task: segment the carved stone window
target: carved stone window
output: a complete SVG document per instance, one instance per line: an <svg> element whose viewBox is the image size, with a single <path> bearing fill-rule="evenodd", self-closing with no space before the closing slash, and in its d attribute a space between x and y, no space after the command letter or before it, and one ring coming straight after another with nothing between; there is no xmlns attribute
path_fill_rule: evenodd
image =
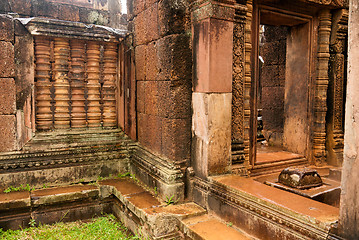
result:
<svg viewBox="0 0 359 240"><path fill-rule="evenodd" d="M93 127L116 127L116 102L115 93L117 74L117 50L118 48L116 43L102 43L94 41L85 41L73 39L57 38L35 37L36 89L36 125L38 130L78 128Z"/></svg>
<svg viewBox="0 0 359 240"><path fill-rule="evenodd" d="M101 127L110 128L117 127L116 100L116 87L119 75L118 71L119 67L119 39L124 37L126 31L93 25L88 26L81 23L36 18L32 19L26 19L22 22L34 36L35 86L35 104L36 130L43 130L79 128L96 128Z"/></svg>

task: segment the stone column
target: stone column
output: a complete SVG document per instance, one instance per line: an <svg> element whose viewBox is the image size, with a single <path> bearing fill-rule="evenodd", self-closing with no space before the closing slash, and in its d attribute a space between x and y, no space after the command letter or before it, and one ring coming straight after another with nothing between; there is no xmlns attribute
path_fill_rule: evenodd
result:
<svg viewBox="0 0 359 240"><path fill-rule="evenodd" d="M116 99L115 92L116 86L117 64L117 43L106 43L104 50L104 73L103 71L104 79L104 83L102 88L103 102L104 103L103 108L103 126L106 127L112 127L110 128L116 127L117 123L116 118Z"/></svg>
<svg viewBox="0 0 359 240"><path fill-rule="evenodd" d="M359 124L359 83L358 79L359 73L358 61L359 57L359 44L357 36L359 35L359 2L356 0L350 0L349 25L348 58L348 71L347 92L346 101L345 124L344 147L344 159L342 173L342 184L339 225L341 235L347 239L359 239L359 230L358 226L359 220Z"/></svg>
<svg viewBox="0 0 359 240"><path fill-rule="evenodd" d="M53 73L54 72L55 103L54 124L55 129L70 129L70 114L69 107L70 103L69 92L69 75L68 77L69 69L69 61L70 49L69 40L61 38L55 38L54 45L54 56L55 60Z"/></svg>
<svg viewBox="0 0 359 240"><path fill-rule="evenodd" d="M192 135L192 153L193 165L196 175L205 178L210 175L221 174L229 172L231 164L231 114L232 92L232 72L233 30L234 4L224 4L214 1L209 1L201 5L193 4L192 19L193 57L194 67L192 104L193 108Z"/></svg>
<svg viewBox="0 0 359 240"><path fill-rule="evenodd" d="M87 96L88 108L87 113L88 127L92 128L101 127L101 120L100 87L100 46L98 42L94 42L90 41L87 45L87 82L88 98Z"/></svg>
<svg viewBox="0 0 359 240"><path fill-rule="evenodd" d="M50 87L51 89L50 76L51 67L50 58L50 40L46 38L40 37L36 37L35 42L36 76L35 74L36 82L36 100L37 104L36 119L36 126L38 130L50 130L53 126L53 117L51 107L51 96Z"/></svg>
<svg viewBox="0 0 359 240"><path fill-rule="evenodd" d="M85 99L85 58L84 60L85 54L85 43L80 40L72 40L71 43L71 93L72 106L71 117L71 128L86 128L86 122Z"/></svg>

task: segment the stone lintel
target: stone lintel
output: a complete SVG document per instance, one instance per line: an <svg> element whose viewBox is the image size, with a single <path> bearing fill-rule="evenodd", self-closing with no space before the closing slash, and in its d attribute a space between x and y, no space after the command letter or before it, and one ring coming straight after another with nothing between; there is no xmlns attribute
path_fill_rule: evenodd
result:
<svg viewBox="0 0 359 240"><path fill-rule="evenodd" d="M32 35L39 35L52 37L69 38L97 41L117 42L125 37L127 33L126 26L121 26L121 29L116 29L104 26L91 24L86 24L78 22L74 22L61 20L49 19L34 17L36 18L17 18L17 20L21 22Z"/></svg>
<svg viewBox="0 0 359 240"><path fill-rule="evenodd" d="M192 134L192 155L194 171L196 175L205 178L212 175L228 173L230 171L231 161L231 107L232 93L211 94L207 93L193 93L192 98L193 111Z"/></svg>
<svg viewBox="0 0 359 240"><path fill-rule="evenodd" d="M195 22L200 21L204 19L210 18L214 18L229 21L234 21L236 13L236 12L240 11L245 12L246 8L246 7L242 5L236 4L232 1L197 1L193 3L192 4L192 21Z"/></svg>

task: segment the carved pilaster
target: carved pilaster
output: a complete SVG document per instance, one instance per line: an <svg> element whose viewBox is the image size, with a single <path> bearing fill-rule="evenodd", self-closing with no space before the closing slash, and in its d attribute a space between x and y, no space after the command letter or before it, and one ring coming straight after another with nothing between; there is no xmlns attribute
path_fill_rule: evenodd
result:
<svg viewBox="0 0 359 240"><path fill-rule="evenodd" d="M232 164L243 163L245 158L243 137L244 137L243 131L244 125L243 126L244 115L244 105L243 107L244 99L244 67L245 63L244 58L245 32L246 14L246 10L236 9L235 14L235 18L233 36L233 64L232 97L232 129L231 133L232 143Z"/></svg>
<svg viewBox="0 0 359 240"><path fill-rule="evenodd" d="M117 123L116 118L116 100L115 91L116 87L117 65L117 44L113 43L106 43L104 51L104 73L103 71L104 79L104 83L102 88L103 102L104 106L103 107L103 127L116 127Z"/></svg>
<svg viewBox="0 0 359 240"><path fill-rule="evenodd" d="M330 10L326 9L320 11L319 17L319 21L318 44L319 45L318 52L318 62L316 84L315 90L314 117L314 125L313 144L313 148L314 164L319 165L325 161L326 157L326 150L325 141L326 136L325 121L327 109L327 91L329 78L328 77L328 66L330 54L329 53L329 44L331 29L331 15Z"/></svg>
<svg viewBox="0 0 359 240"><path fill-rule="evenodd" d="M245 30L245 53L244 76L244 100L243 104L244 108L243 118L244 116L243 127L244 142L245 150L244 148L245 156L245 160L247 165L249 165L249 158L250 136L250 119L251 111L250 107L251 89L251 54L252 50L251 31L252 20L253 8L253 0L248 0L246 5L247 9L246 17Z"/></svg>
<svg viewBox="0 0 359 240"><path fill-rule="evenodd" d="M71 120L71 128L85 128L86 126L85 95L85 92L85 45L83 41L79 40L71 40L71 99L72 103Z"/></svg>
<svg viewBox="0 0 359 240"><path fill-rule="evenodd" d="M55 58L53 73L55 93L55 103L54 126L55 128L60 129L70 128L70 117L69 106L70 102L69 95L69 79L68 75L69 69L69 56L70 50L69 41L65 39L61 38L54 38L54 60Z"/></svg>
<svg viewBox="0 0 359 240"><path fill-rule="evenodd" d="M101 121L100 88L100 46L98 42L88 42L87 45L87 88L88 92L87 103L88 109L87 111L88 127L92 128L95 127L101 127Z"/></svg>
<svg viewBox="0 0 359 240"><path fill-rule="evenodd" d="M346 9L342 9L334 12L333 17L332 29L330 43L330 72L329 77L328 100L327 127L327 146L328 154L327 161L332 165L340 166L343 160L344 136L344 126L343 128L344 114L345 78L346 47L348 26L348 12Z"/></svg>
<svg viewBox="0 0 359 240"><path fill-rule="evenodd" d="M51 67L50 58L50 40L46 38L40 37L35 37L35 51L36 71L35 75L36 83L36 107L37 105L36 114L36 128L39 130L50 130L53 126L53 118L51 108L51 96L50 87L51 89L50 76Z"/></svg>

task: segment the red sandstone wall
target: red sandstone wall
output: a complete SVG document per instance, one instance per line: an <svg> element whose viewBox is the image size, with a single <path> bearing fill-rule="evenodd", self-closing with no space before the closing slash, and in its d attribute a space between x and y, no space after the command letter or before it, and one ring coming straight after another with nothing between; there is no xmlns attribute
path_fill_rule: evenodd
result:
<svg viewBox="0 0 359 240"><path fill-rule="evenodd" d="M16 149L17 145L16 138L16 96L15 75L14 42L14 23L12 19L2 15L0 15L0 86L0 137L1 141L0 146L0 151L7 151Z"/></svg>
<svg viewBox="0 0 359 240"><path fill-rule="evenodd" d="M136 107L137 117L137 136L140 143L154 152L173 160L178 161L190 159L191 124L191 100L192 58L190 46L190 17L188 13L188 4L186 0L179 1L165 0L134 0L128 2L130 31L132 30L135 64L135 77L137 97Z"/></svg>

